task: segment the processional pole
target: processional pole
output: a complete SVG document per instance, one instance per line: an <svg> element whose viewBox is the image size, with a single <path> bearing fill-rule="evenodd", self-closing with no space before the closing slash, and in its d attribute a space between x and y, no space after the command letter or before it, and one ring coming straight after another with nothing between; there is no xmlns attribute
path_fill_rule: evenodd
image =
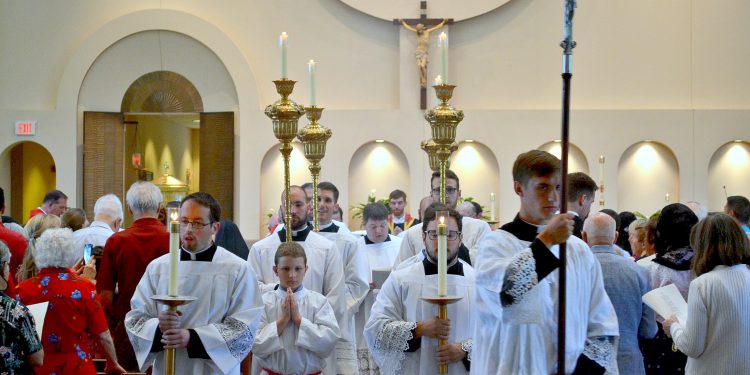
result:
<svg viewBox="0 0 750 375"><path fill-rule="evenodd" d="M565 0L564 15L563 39L560 45L563 49L562 72L563 85L562 92L563 96L562 111L561 162L562 166L561 179L562 190L560 198L560 213L564 215L567 211L567 185L568 163L569 133L570 95L570 86L572 75L571 69L572 59L572 51L576 44L572 37L573 19L576 6L576 0ZM559 375L565 375L566 309L566 242L559 244L559 256L560 262L559 281L558 316L558 349L557 358Z"/></svg>

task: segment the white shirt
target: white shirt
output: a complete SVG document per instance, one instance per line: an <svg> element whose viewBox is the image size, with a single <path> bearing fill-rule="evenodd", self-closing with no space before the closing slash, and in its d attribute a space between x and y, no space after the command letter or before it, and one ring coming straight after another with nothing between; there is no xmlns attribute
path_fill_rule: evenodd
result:
<svg viewBox="0 0 750 375"><path fill-rule="evenodd" d="M85 245L91 243L94 247L99 246L104 247L108 238L114 233L109 225L100 221L93 221L87 228L83 228L77 231L73 232L73 237L76 249L80 249L80 253L83 254Z"/></svg>

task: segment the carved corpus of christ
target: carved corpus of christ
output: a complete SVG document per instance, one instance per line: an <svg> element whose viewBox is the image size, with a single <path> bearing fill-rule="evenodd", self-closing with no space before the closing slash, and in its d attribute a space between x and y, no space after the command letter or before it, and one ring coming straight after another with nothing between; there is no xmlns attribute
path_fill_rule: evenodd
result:
<svg viewBox="0 0 750 375"><path fill-rule="evenodd" d="M444 19L438 24L431 28L426 28L424 24L419 23L412 27L412 26L402 19L400 19L401 24L408 30L416 33L417 37L417 45L415 53L416 62L420 77L420 87L425 88L427 80L426 78L427 72L429 39L431 32L432 32L443 27L448 20Z"/></svg>

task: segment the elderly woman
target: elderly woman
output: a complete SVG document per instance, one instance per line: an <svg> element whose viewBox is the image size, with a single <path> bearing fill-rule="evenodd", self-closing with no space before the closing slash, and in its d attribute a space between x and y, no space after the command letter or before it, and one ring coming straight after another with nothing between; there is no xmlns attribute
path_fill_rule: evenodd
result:
<svg viewBox="0 0 750 375"><path fill-rule="evenodd" d="M707 217L697 224L691 235L691 245L696 254L691 267L697 277L690 283L688 298L688 311L686 322L679 322L673 315L663 323L665 331L670 332L678 349L689 357L686 368L686 374L750 374L750 358L747 354L750 350L750 322L747 318L747 313L750 309L750 243L737 222L726 214L715 214Z"/></svg>
<svg viewBox="0 0 750 375"><path fill-rule="evenodd" d="M41 343L36 331L34 319L28 309L21 303L9 297L5 292L8 286L10 251L4 242L0 241L0 281L0 360L0 374L25 374L32 373L32 368L42 364L44 353Z"/></svg>
<svg viewBox="0 0 750 375"><path fill-rule="evenodd" d="M98 341L107 359L106 372L124 372L117 362L116 353L99 299L91 282L78 276L70 269L80 257L79 251L75 248L72 233L69 229L52 228L45 231L37 240L32 250L34 259L39 271L35 276L19 284L16 289L16 298L26 304L49 302L48 309L42 334L42 342L46 354L43 365L36 373L79 374L96 374L92 359L94 345L92 338Z"/></svg>
<svg viewBox="0 0 750 375"><path fill-rule="evenodd" d="M48 228L59 228L61 225L61 220L59 216L48 214L37 214L28 221L25 227L25 230L28 235L28 247L18 270L11 270L11 272L16 273L16 278L19 283L33 276L37 273L38 269L34 262L33 254L33 250L36 241Z"/></svg>

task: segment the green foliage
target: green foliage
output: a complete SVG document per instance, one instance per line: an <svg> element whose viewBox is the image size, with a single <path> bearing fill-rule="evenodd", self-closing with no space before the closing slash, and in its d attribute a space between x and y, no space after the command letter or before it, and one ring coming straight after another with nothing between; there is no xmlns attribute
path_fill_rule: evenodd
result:
<svg viewBox="0 0 750 375"><path fill-rule="evenodd" d="M360 203L354 206L350 206L351 213L353 218L362 219L363 211L367 204L374 203L378 202L383 204L390 213L389 201L388 197L377 199L374 195L370 195L365 203Z"/></svg>

